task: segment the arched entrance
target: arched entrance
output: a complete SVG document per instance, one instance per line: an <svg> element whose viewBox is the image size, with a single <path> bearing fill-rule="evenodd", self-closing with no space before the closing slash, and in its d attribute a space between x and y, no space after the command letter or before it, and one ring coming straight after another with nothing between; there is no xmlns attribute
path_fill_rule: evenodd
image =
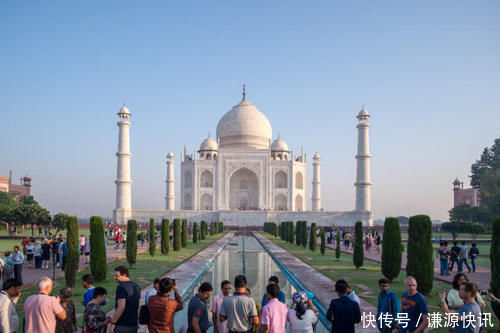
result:
<svg viewBox="0 0 500 333"><path fill-rule="evenodd" d="M275 197L274 204L274 209L277 211L283 211L287 210L287 199L284 194L279 194Z"/></svg>
<svg viewBox="0 0 500 333"><path fill-rule="evenodd" d="M254 172L246 168L242 168L233 173L230 179L230 184L229 203L230 209L251 210L258 209L259 198L258 187L258 177Z"/></svg>

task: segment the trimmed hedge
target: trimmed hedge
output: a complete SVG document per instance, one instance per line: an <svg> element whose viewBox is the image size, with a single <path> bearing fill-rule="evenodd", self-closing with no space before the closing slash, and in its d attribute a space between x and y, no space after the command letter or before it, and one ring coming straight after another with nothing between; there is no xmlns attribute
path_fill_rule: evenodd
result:
<svg viewBox="0 0 500 333"><path fill-rule="evenodd" d="M434 274L432 236L432 223L428 215L418 215L410 217L408 231L407 260L406 271L408 276L413 276L417 281L417 287L418 291L427 296L431 291L433 286Z"/></svg>
<svg viewBox="0 0 500 333"><path fill-rule="evenodd" d="M296 224L295 230L296 234L295 241L297 246L300 246L302 241L302 225L301 221L297 221Z"/></svg>
<svg viewBox="0 0 500 333"><path fill-rule="evenodd" d="M152 217L150 220L149 237L149 252L152 257L154 257L156 250L156 234L155 221Z"/></svg>
<svg viewBox="0 0 500 333"><path fill-rule="evenodd" d="M90 250L90 269L91 273L94 277L95 281L101 281L106 280L107 269L106 258L106 253L105 238L104 227L102 217L98 216L92 216L90 219L90 236L89 240L91 245Z"/></svg>
<svg viewBox="0 0 500 333"><path fill-rule="evenodd" d="M355 235L354 244L353 263L356 268L359 269L359 267L363 266L364 260L363 236L363 228L362 223L363 222L359 221L355 223Z"/></svg>
<svg viewBox="0 0 500 333"><path fill-rule="evenodd" d="M306 248L307 246L308 233L307 232L307 223L306 221L302 221L302 228L301 226L302 232L302 241L301 241L303 248Z"/></svg>
<svg viewBox="0 0 500 333"><path fill-rule="evenodd" d="M400 275L402 256L401 247L401 234L399 220L395 218L387 217L384 223L383 239L382 244L381 267L383 275L391 281Z"/></svg>
<svg viewBox="0 0 500 333"><path fill-rule="evenodd" d="M173 235L173 250L175 251L179 251L181 248L182 243L181 242L181 220L177 218L175 220L174 218Z"/></svg>
<svg viewBox="0 0 500 333"><path fill-rule="evenodd" d="M79 233L78 220L76 216L70 216L66 226L67 230L66 250L65 269L64 268L66 287L74 287L75 283L76 274L79 267Z"/></svg>
<svg viewBox="0 0 500 333"><path fill-rule="evenodd" d="M198 225L195 221L193 224L193 232L192 239L193 243L198 243Z"/></svg>
<svg viewBox="0 0 500 333"><path fill-rule="evenodd" d="M161 251L162 255L166 255L169 253L170 241L170 223L168 219L162 219L161 230Z"/></svg>
<svg viewBox="0 0 500 333"><path fill-rule="evenodd" d="M326 242L326 237L324 229L321 229L320 232L320 237L321 241L320 248L321 255L323 255L325 254Z"/></svg>
<svg viewBox="0 0 500 333"><path fill-rule="evenodd" d="M498 298L500 298L500 217L498 217L492 221L492 239L490 252L491 272L490 288L492 293ZM493 302L491 304L494 312L499 319L500 317L500 304Z"/></svg>
<svg viewBox="0 0 500 333"><path fill-rule="evenodd" d="M337 231L336 234L336 245L335 256L338 260L339 259L341 254L340 241L340 231Z"/></svg>
<svg viewBox="0 0 500 333"><path fill-rule="evenodd" d="M186 219L183 219L182 221L181 238L181 243L182 247L186 247L187 246L188 232L188 223Z"/></svg>
<svg viewBox="0 0 500 333"><path fill-rule="evenodd" d="M312 223L311 225L309 237L309 247L311 251L315 251L317 246L317 234L316 223Z"/></svg>
<svg viewBox="0 0 500 333"><path fill-rule="evenodd" d="M136 220L129 220L127 224L127 228L126 251L126 257L131 269L132 269L133 264L137 263L136 262L137 252L137 224Z"/></svg>
<svg viewBox="0 0 500 333"><path fill-rule="evenodd" d="M200 236L201 240L204 240L206 238L207 230L207 225L205 221L201 221L200 224Z"/></svg>

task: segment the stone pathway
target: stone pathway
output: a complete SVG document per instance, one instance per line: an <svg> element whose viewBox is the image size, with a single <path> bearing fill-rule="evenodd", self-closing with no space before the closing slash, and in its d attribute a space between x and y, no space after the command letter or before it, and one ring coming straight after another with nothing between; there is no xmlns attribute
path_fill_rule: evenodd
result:
<svg viewBox="0 0 500 333"><path fill-rule="evenodd" d="M338 297L334 289L335 286L334 281L327 277L317 270L303 262L287 251L267 239L258 233L254 233L255 236L271 256L277 258L306 288L314 293L315 297L324 308L328 309L331 300ZM362 299L361 299L361 313L371 313L376 317L377 308ZM379 332L375 329L362 328L369 325L361 323L356 326L356 332Z"/></svg>
<svg viewBox="0 0 500 333"><path fill-rule="evenodd" d="M476 266L476 272L472 273L468 273L465 270L464 272L470 280L471 282L475 282L481 290L486 290L490 288L491 275L491 271L489 268L482 266ZM440 276L440 263L438 259L434 258L434 279L440 281L446 282L451 284L454 276L457 272L455 267L454 272L451 272L449 276ZM364 256L366 259L380 263L381 261L381 254L374 252L368 252L364 251ZM341 252L353 255L353 249L351 248L347 250L341 245ZM407 258L406 255L403 255L401 268L406 269ZM327 247L333 250L337 247L333 244L327 244Z"/></svg>

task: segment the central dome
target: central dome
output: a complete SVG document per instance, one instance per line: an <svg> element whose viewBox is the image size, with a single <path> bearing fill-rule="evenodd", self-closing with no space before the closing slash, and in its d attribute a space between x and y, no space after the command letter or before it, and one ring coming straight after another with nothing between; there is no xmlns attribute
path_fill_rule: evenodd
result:
<svg viewBox="0 0 500 333"><path fill-rule="evenodd" d="M247 102L244 89L243 98L240 103L236 105L222 117L217 126L217 137L219 141L220 148L247 147L251 147L259 149L269 149L270 141L272 137L272 130L271 125L266 116L262 113L253 105Z"/></svg>

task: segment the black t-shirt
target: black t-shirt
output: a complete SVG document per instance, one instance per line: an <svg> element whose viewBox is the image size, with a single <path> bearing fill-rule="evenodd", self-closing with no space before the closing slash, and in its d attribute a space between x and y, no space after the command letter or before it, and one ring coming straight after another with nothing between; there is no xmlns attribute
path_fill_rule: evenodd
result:
<svg viewBox="0 0 500 333"><path fill-rule="evenodd" d="M50 245L46 243L45 243L41 245L42 254L45 256L50 256Z"/></svg>
<svg viewBox="0 0 500 333"><path fill-rule="evenodd" d="M126 281L118 284L116 291L115 299L116 301L115 306L115 310L117 307L119 299L126 299L126 306L124 311L122 315L117 322L116 325L123 326L138 326L138 312L140 297L140 289L136 282L130 281Z"/></svg>
<svg viewBox="0 0 500 333"><path fill-rule="evenodd" d="M460 255L461 249L461 248L457 246L453 246L451 250L451 256L454 257L458 257Z"/></svg>

